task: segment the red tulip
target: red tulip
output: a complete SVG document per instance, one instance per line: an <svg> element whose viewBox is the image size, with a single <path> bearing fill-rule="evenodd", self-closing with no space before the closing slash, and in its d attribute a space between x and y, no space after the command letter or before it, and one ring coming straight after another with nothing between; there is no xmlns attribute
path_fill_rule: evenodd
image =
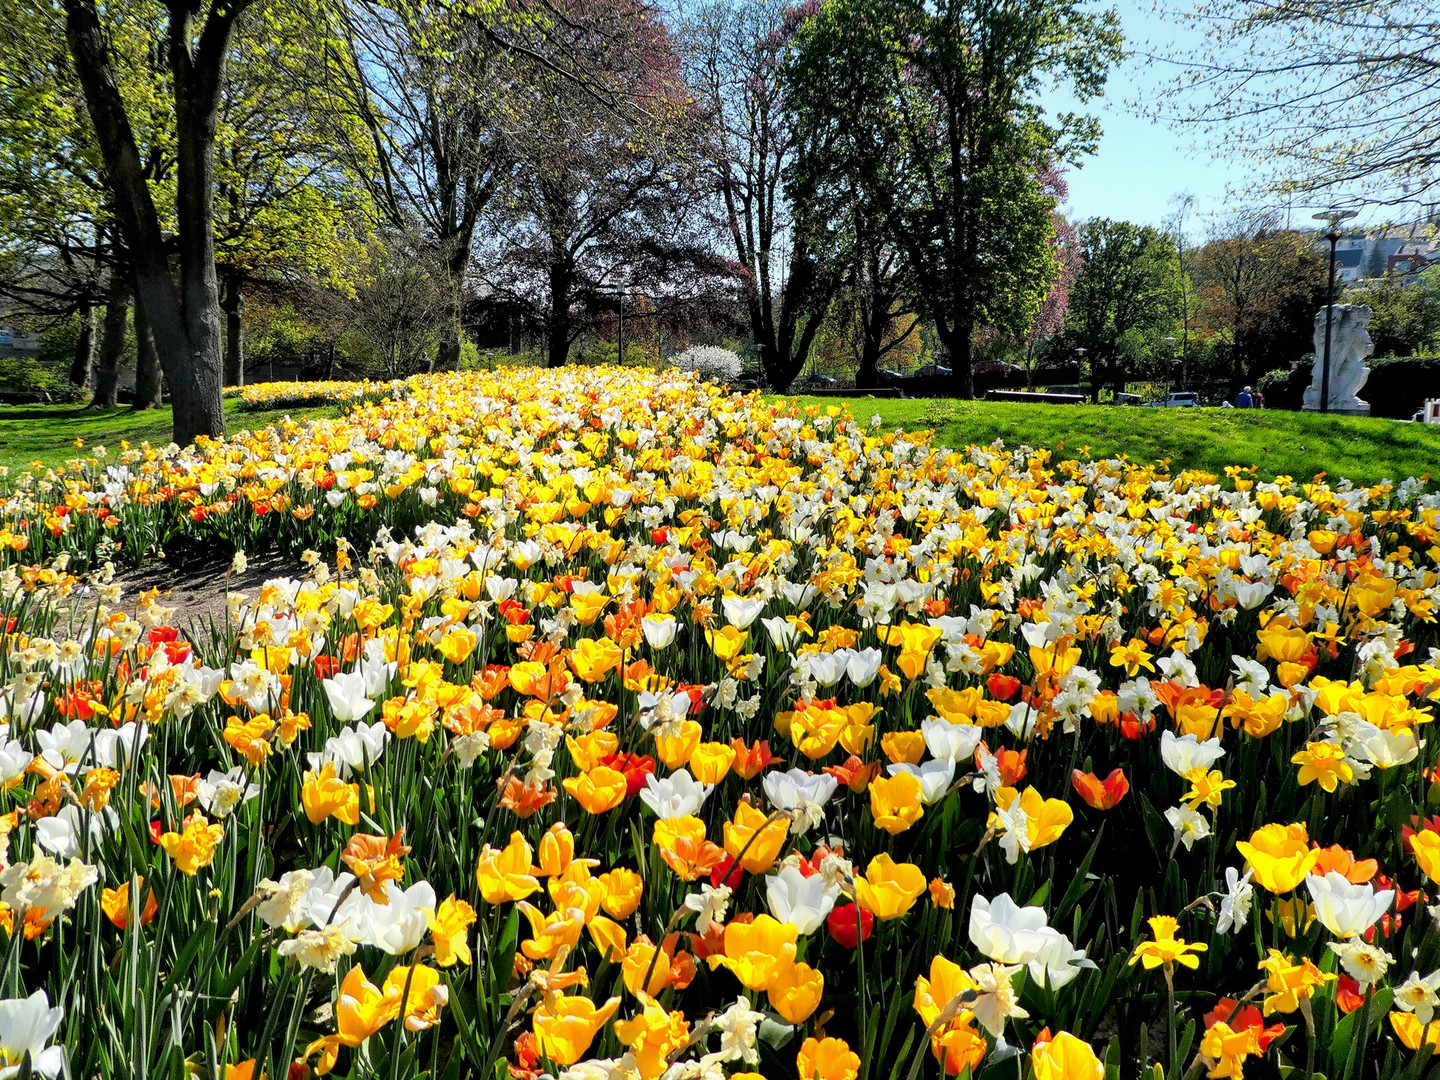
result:
<svg viewBox="0 0 1440 1080"><path fill-rule="evenodd" d="M830 934L839 944L848 949L856 949L860 941L868 939L873 932L874 920L873 914L858 908L852 903L834 908L827 917L827 927Z"/></svg>

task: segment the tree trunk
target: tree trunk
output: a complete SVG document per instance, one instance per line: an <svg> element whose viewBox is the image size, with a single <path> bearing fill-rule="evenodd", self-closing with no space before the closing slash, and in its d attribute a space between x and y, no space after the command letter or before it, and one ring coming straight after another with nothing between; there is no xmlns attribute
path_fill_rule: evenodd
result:
<svg viewBox="0 0 1440 1080"><path fill-rule="evenodd" d="M131 293L130 283L123 272L116 270L112 274L107 293L99 356L95 374L96 385L91 407L99 409L112 409L116 408L119 372L125 352L127 320Z"/></svg>
<svg viewBox="0 0 1440 1080"><path fill-rule="evenodd" d="M431 366L431 370L450 371L460 370L461 343L458 328L448 324L441 336L435 361Z"/></svg>
<svg viewBox="0 0 1440 1080"><path fill-rule="evenodd" d="M973 370L973 330L968 323L956 323L943 330L937 322L937 335L946 349L952 372L950 379L953 396L969 400L975 397Z"/></svg>
<svg viewBox="0 0 1440 1080"><path fill-rule="evenodd" d="M184 445L199 436L224 434L220 309L214 259L213 216L213 154L226 55L236 21L253 0L236 0L211 6L201 22L188 5L169 5L168 38L172 93L176 116L175 189L177 275L170 265L169 248L147 181L146 170L119 87L108 40L95 0L64 0L66 40L99 145L106 184L112 194L119 231L131 257L137 294L147 313L158 357L169 383L174 409L174 439Z"/></svg>
<svg viewBox="0 0 1440 1080"><path fill-rule="evenodd" d="M225 314L225 348L224 385L234 387L243 386L245 381L245 354L242 287L237 277L228 277L221 301L221 307Z"/></svg>
<svg viewBox="0 0 1440 1080"><path fill-rule="evenodd" d="M134 325L137 355L134 408L138 411L157 408L163 403L161 373L153 335L142 303L136 302L134 309Z"/></svg>
<svg viewBox="0 0 1440 1080"><path fill-rule="evenodd" d="M570 312L570 276L565 268L552 266L549 273L550 297L550 309L547 328L548 344L547 366L551 368L564 367L568 361L571 323Z"/></svg>
<svg viewBox="0 0 1440 1080"><path fill-rule="evenodd" d="M885 328L879 324L878 319L866 319L862 331L862 348L860 360L855 379L856 388L869 389L879 385L878 368L882 347L882 339Z"/></svg>
<svg viewBox="0 0 1440 1080"><path fill-rule="evenodd" d="M79 311L81 325L69 374L69 381L76 387L85 388L89 386L94 364L95 350L96 319L94 306L86 299L81 305Z"/></svg>

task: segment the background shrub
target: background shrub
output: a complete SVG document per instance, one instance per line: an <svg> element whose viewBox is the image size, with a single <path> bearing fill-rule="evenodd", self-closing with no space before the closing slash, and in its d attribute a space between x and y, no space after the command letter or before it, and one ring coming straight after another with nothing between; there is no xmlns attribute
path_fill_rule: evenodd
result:
<svg viewBox="0 0 1440 1080"><path fill-rule="evenodd" d="M743 361L738 353L718 346L702 345L693 345L675 356L674 364L680 369L697 372L704 378L722 382L732 381L740 377Z"/></svg>

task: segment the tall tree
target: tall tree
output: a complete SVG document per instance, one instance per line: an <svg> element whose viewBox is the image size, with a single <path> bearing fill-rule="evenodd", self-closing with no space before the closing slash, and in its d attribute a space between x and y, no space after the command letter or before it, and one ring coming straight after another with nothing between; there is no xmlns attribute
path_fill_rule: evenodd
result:
<svg viewBox="0 0 1440 1080"><path fill-rule="evenodd" d="M343 273L356 262L372 209L352 168L368 162L366 134L348 109L334 107L345 70L322 10L307 1L249 12L237 28L217 121L215 237L221 308L225 318L224 384L231 386L244 382L244 304L246 292L258 283L306 280L344 291L353 287Z"/></svg>
<svg viewBox="0 0 1440 1080"><path fill-rule="evenodd" d="M1241 214L1222 224L1216 235L1195 254L1195 280L1200 302L1199 323L1217 337L1228 353L1228 381L1231 394L1269 370L1290 365L1311 349L1314 313L1324 305L1327 283L1327 262L1316 249L1312 236L1280 228L1274 216Z"/></svg>
<svg viewBox="0 0 1440 1080"><path fill-rule="evenodd" d="M1020 337L1028 329L1057 274L1052 215L1057 204L1039 177L1047 162L1065 163L1092 149L1099 132L1094 119L1069 114L1048 118L1039 101L1046 87L1066 88L1083 100L1101 92L1108 69L1121 53L1115 13L1095 13L1074 2L959 0L832 0L803 23L790 69L804 130L827 139L840 166L835 181L857 185L884 216L924 311L949 355L958 395L973 397L972 348L980 327Z"/></svg>
<svg viewBox="0 0 1440 1080"><path fill-rule="evenodd" d="M1108 384L1121 393L1128 375L1126 361L1174 325L1176 320L1174 250L1167 236L1152 227L1099 218L1082 223L1079 231L1083 263L1071 292L1065 324L1066 339L1071 345L1085 348L1090 363L1092 395L1097 401L1101 387Z"/></svg>
<svg viewBox="0 0 1440 1080"><path fill-rule="evenodd" d="M1364 304L1373 310L1368 326L1378 356L1405 356L1423 353L1432 355L1440 346L1440 268L1431 267L1414 277L1383 276L1365 281L1362 286L1345 291L1345 302Z"/></svg>
<svg viewBox="0 0 1440 1080"><path fill-rule="evenodd" d="M220 315L213 226L214 152L227 55L237 19L257 0L163 0L164 44L171 72L167 90L175 119L175 211L174 266L131 117L121 90L111 38L125 19L138 17L135 7L106 6L103 13L94 0L61 0L65 16L65 36L92 122L118 227L132 260L138 302L143 305L174 402L174 439L181 444L224 433Z"/></svg>
<svg viewBox="0 0 1440 1080"><path fill-rule="evenodd" d="M577 337L594 327L602 312L615 309L615 294L635 287L676 300L701 278L714 257L694 237L691 193L695 182L694 113L682 80L674 42L653 10L620 0L576 6L575 18L549 28L549 47L591 54L584 81L544 64L531 64L510 90L533 132L516 146L513 171L486 219L494 229L481 278L493 295L519 305L546 337L549 366L563 366Z"/></svg>
<svg viewBox="0 0 1440 1080"><path fill-rule="evenodd" d="M507 18L526 25L543 40L547 20L520 3L491 6L428 3L421 0L356 0L344 17L344 53L336 59L344 90L340 104L363 130L364 137L347 143L352 170L363 179L387 229L428 241L446 272L447 299L435 363L442 368L456 368L460 354L463 295L481 217L511 170L513 139L534 137L512 107L513 64L533 51L505 31Z"/></svg>
<svg viewBox="0 0 1440 1080"><path fill-rule="evenodd" d="M820 7L811 1L794 7L783 0L712 0L695 9L683 25L688 80L709 116L706 143L707 182L716 199L715 224L735 262L745 313L768 386L783 392L803 367L840 281L840 264L824 230L807 227L796 215L805 213L814 184L785 185L788 170L814 153L814 141L797 134L790 109L791 88L781 65L797 25Z"/></svg>

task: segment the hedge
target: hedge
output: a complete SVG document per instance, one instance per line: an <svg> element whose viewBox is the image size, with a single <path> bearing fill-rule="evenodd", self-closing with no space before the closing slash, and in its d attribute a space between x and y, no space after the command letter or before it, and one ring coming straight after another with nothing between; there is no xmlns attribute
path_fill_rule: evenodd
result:
<svg viewBox="0 0 1440 1080"><path fill-rule="evenodd" d="M1371 359L1371 374L1358 396L1372 405L1372 415L1397 419L1410 419L1427 398L1440 397L1440 356ZM1304 391L1311 381L1312 362L1308 359L1289 369L1278 369L1265 374L1257 384L1267 407L1298 410L1302 405Z"/></svg>

